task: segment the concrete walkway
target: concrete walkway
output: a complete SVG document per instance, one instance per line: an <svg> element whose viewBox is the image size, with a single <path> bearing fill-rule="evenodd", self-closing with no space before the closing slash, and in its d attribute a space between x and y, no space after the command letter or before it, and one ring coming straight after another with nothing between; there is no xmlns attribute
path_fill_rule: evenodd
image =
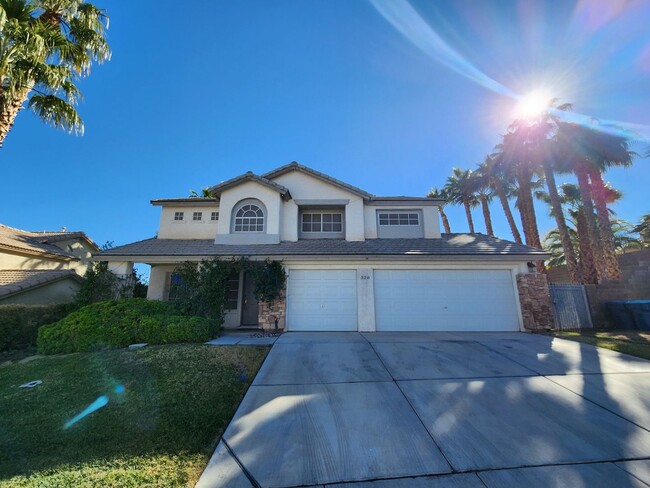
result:
<svg viewBox="0 0 650 488"><path fill-rule="evenodd" d="M277 340L241 404L197 486L201 487L267 487L332 486L356 488L423 487L514 487L518 486L617 487L650 487L650 362L584 344L543 336L515 333L286 333Z"/></svg>

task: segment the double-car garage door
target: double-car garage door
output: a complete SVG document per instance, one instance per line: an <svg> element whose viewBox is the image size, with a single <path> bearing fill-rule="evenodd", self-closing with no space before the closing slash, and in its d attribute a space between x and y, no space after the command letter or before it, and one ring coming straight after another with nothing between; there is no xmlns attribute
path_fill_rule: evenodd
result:
<svg viewBox="0 0 650 488"><path fill-rule="evenodd" d="M455 270L401 270L375 269L369 278L374 280L374 293L375 329L380 331L519 331L519 318L512 276L509 269ZM287 304L287 330L358 330L357 270L343 270L290 270L288 283Z"/></svg>

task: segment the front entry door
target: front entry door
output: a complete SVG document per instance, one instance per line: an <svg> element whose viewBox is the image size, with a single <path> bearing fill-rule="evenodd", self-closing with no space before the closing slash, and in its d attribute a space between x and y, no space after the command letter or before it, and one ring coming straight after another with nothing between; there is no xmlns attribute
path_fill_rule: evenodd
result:
<svg viewBox="0 0 650 488"><path fill-rule="evenodd" d="M258 309L259 309L257 300L254 295L254 282L251 274L247 272L244 274L244 278L242 302L242 319L241 326L258 326Z"/></svg>

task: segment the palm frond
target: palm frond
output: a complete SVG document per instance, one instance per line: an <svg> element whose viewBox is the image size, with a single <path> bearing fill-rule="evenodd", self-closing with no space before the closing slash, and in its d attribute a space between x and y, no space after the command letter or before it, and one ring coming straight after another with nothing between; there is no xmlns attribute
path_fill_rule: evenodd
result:
<svg viewBox="0 0 650 488"><path fill-rule="evenodd" d="M28 102L28 107L32 109L39 118L55 127L77 134L83 134L84 127L81 118L73 106L65 100L54 95L33 95Z"/></svg>

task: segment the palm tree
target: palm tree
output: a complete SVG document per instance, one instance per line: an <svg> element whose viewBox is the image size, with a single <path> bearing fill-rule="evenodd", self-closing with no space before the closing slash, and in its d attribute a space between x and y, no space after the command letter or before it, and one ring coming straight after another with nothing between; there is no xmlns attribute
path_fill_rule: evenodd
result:
<svg viewBox="0 0 650 488"><path fill-rule="evenodd" d="M646 245L650 245L650 213L649 213L642 216L640 220L639 224L634 227L633 231L639 234L642 240Z"/></svg>
<svg viewBox="0 0 650 488"><path fill-rule="evenodd" d="M496 155L503 165L510 168L514 175L518 186L517 199L518 208L520 212L526 244L533 247L541 248L541 244L533 200L531 182L533 177L539 170L539 166L535 160L535 143L537 134L536 128L521 120L516 120L509 128L507 133L503 137L502 143L496 146ZM543 261L536 261L537 272L545 272Z"/></svg>
<svg viewBox="0 0 650 488"><path fill-rule="evenodd" d="M427 196L430 198L434 198L447 201L449 198L445 189L438 189L438 187L433 187L435 188L431 189ZM446 233L451 233L450 225L446 214L444 210L444 203L438 206L444 229Z"/></svg>
<svg viewBox="0 0 650 488"><path fill-rule="evenodd" d="M629 166L632 162L633 153L630 152L625 138L575 124L560 122L558 126L558 151L570 163L577 177L590 240L589 244L593 252L595 265L587 278L588 282L595 283L605 280L619 280L621 275L615 251L614 237L612 232L607 205L607 196L606 185L602 178L602 172L612 166ZM593 219L594 209L598 218Z"/></svg>
<svg viewBox="0 0 650 488"><path fill-rule="evenodd" d="M210 191L208 187L201 189L200 193L195 190L190 190L190 194L189 197L192 198L212 198L213 196Z"/></svg>
<svg viewBox="0 0 650 488"><path fill-rule="evenodd" d="M470 186L471 170L462 170L459 168L453 168L452 175L447 178L447 181L443 189L448 196L451 203L459 205L463 205L468 223L470 234L475 232L471 211L471 208L477 206L478 202Z"/></svg>
<svg viewBox="0 0 650 488"><path fill-rule="evenodd" d="M0 0L0 148L25 102L44 121L56 127L77 133L83 133L83 122L74 107L81 95L75 83L88 75L93 62L102 62L110 58L110 50L104 37L109 18L99 9L83 0Z"/></svg>
<svg viewBox="0 0 650 488"><path fill-rule="evenodd" d="M499 154L497 154L487 156L483 163L484 170L489 177L489 182L495 193L498 197L505 215L515 242L522 244L521 236L515 222L508 200L508 196L512 191L513 179L512 175L507 172L505 167L500 162Z"/></svg>
<svg viewBox="0 0 650 488"><path fill-rule="evenodd" d="M555 172L570 172L557 149L558 143L553 137L557 130L558 117L552 116L546 111L533 123L532 138L531 142L533 155L532 159L540 165L543 172L548 194L547 202L551 208L551 214L555 219L558 231L564 250L565 261L571 280L576 283L582 283L582 278L574 245L569 233L562 206L562 202L557 187L555 176ZM551 100L548 107L556 110L565 111L571 108L570 104L556 105L556 100Z"/></svg>
<svg viewBox="0 0 650 488"><path fill-rule="evenodd" d="M491 215L489 205L493 198L495 193L491 183L491 176L488 169L483 162L477 166L477 169L470 175L469 184L471 189L480 203L481 205L486 228L487 235L494 237Z"/></svg>
<svg viewBox="0 0 650 488"><path fill-rule="evenodd" d="M612 233L614 236L615 249L618 254L631 250L639 249L643 247L643 243L638 238L634 237L634 226L625 220L612 218L611 220ZM544 247L552 256L548 262L548 266L553 267L562 265L566 265L565 255L558 229L553 229L544 237ZM569 233L576 249L579 247L579 240L578 233L575 229L576 223L572 217L568 220L571 225L568 227Z"/></svg>

